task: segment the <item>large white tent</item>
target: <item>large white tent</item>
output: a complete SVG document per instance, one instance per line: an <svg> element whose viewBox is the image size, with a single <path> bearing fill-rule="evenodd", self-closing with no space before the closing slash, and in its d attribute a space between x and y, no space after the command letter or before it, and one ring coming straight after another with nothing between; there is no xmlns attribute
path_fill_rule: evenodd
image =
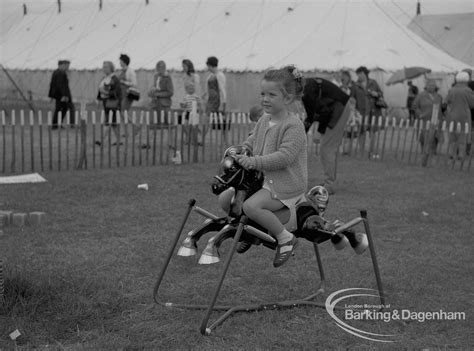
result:
<svg viewBox="0 0 474 351"><path fill-rule="evenodd" d="M85 0L80 2L70 2L63 0L62 10L59 14L53 1L45 9L24 16L10 27L0 38L1 52L1 63L8 68L50 69L55 67L58 58L67 58L71 60L75 69L91 69L100 67L103 60L116 60L120 53L125 52L131 56L134 68L153 68L158 59L165 60L170 68L180 69L182 58L190 58L203 70L206 57L212 54L220 58L223 68L236 71L260 71L272 66L294 63L303 70L336 70L342 68L354 68L362 64L372 68L378 67L387 71L409 66L424 66L436 71L451 72L464 68L464 64L426 42L402 25L377 1L279 1L273 0L251 1L232 1L228 0L210 1L150 1L148 5L143 1L103 1L103 8L99 12L98 1Z"/></svg>
<svg viewBox="0 0 474 351"><path fill-rule="evenodd" d="M36 100L46 100L51 73L59 59L71 59L71 88L75 101L94 101L98 84L102 75L100 68L104 60L118 61L119 53L126 53L131 56L133 68L137 70L139 87L143 94L141 106L149 103L146 93L152 83L154 66L158 60L164 60L171 71L175 85L174 106L178 107L184 93L180 80L181 62L183 58L190 58L201 73L201 83L205 82L206 57L213 55L219 58L219 66L227 71L227 90L230 97L229 109L244 111L258 101L258 86L262 71L272 66L295 64L302 70L329 76L330 72L345 68L353 70L360 65L381 69L371 74L385 90L385 98L391 106L405 106L406 87L400 85L385 87L384 83L391 71L407 66L425 66L435 72L453 73L467 66L428 43L407 28L397 17L398 3L379 0L292 0L148 0L112 0L102 0L103 8L99 10L99 0L61 0L61 13L57 7L57 0L25 0L27 14L23 16L18 1L1 0L0 62L11 74L25 94ZM19 96L16 88L3 76L0 80L1 97ZM453 81L443 73L438 81L443 94Z"/></svg>
<svg viewBox="0 0 474 351"><path fill-rule="evenodd" d="M464 13L433 15L421 15L414 17L407 27L412 31L432 45L446 52L452 56L464 62L468 65L474 66L474 11L470 13ZM472 3L472 10L474 10L474 3Z"/></svg>

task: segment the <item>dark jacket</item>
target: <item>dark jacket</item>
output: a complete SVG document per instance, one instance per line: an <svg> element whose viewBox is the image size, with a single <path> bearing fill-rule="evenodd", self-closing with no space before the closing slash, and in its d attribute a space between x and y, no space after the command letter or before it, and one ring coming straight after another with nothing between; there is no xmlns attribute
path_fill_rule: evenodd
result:
<svg viewBox="0 0 474 351"><path fill-rule="evenodd" d="M152 104L153 108L158 109L168 108L172 105L172 101L171 97L172 97L174 93L174 89L172 80L170 75L161 76L159 84L159 90L152 94ZM153 83L156 84L157 79L159 75L155 74Z"/></svg>
<svg viewBox="0 0 474 351"><path fill-rule="evenodd" d="M342 114L343 108L347 103L350 97L336 85L326 79L320 78L306 78L304 87L302 100L306 111L307 117L304 123L306 131L308 131L314 121L318 121L319 123L318 131L322 134L324 133L327 127L332 128L336 125Z"/></svg>
<svg viewBox="0 0 474 351"><path fill-rule="evenodd" d="M474 81L469 81L468 83L468 87L473 91L474 91ZM469 111L471 111L471 119L474 123L474 108L473 108Z"/></svg>
<svg viewBox="0 0 474 351"><path fill-rule="evenodd" d="M409 109L413 109L412 108L413 103L419 92L417 87L413 85L411 85L410 87L409 85L407 100L407 106L405 106Z"/></svg>
<svg viewBox="0 0 474 351"><path fill-rule="evenodd" d="M372 117L376 116L377 117L382 115L382 109L375 104L379 97L383 97L383 93L376 81L372 79L368 79L367 84L365 89L359 81L354 86L354 96L356 100L356 108L363 117L368 116ZM378 95L376 97L371 95L370 92L376 93Z"/></svg>
<svg viewBox="0 0 474 351"><path fill-rule="evenodd" d="M67 74L64 70L57 69L53 72L50 84L50 88L48 96L53 99L58 100L64 97L68 97L70 102L72 100L69 85Z"/></svg>

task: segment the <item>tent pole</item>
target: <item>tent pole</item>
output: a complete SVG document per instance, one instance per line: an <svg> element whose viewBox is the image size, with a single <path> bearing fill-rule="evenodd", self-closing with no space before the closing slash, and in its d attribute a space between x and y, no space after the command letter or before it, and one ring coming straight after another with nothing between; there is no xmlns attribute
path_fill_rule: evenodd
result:
<svg viewBox="0 0 474 351"><path fill-rule="evenodd" d="M3 65L0 65L3 71L4 72L20 94L23 99L28 105L33 112L36 112L34 107L32 103L26 98L23 92L9 73L5 68Z"/></svg>

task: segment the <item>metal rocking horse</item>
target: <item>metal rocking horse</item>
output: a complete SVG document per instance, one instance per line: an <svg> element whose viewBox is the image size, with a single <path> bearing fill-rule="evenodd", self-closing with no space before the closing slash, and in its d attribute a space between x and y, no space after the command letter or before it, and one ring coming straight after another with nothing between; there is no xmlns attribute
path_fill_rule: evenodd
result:
<svg viewBox="0 0 474 351"><path fill-rule="evenodd" d="M260 189L263 183L263 174L255 170L246 170L239 165L236 155L244 154L251 157L251 151L242 146L232 146L227 149L221 162L219 175L215 176L211 187L214 194L218 195L231 186L236 190L228 216L219 217L196 205L196 200L190 199L184 218L174 239L154 287L153 296L156 303L166 307L207 310L200 327L201 334L208 335L234 313L274 309L281 309L307 305L325 308L324 304L312 300L324 292L325 278L318 244L330 240L337 249L342 249L349 243L357 254L362 254L368 246L370 252L381 303L385 303L382 285L372 237L370 231L366 210L360 210L360 216L345 223L339 221L329 222L323 217L329 198L327 190L321 186L313 187L306 195L306 200L296 205L296 219L297 229L292 232L295 236L312 242L318 266L320 279L319 286L315 293L300 299L260 304L229 306L216 306L216 301L235 251L242 253L252 245L260 245L276 250L277 242L274 237L266 233L264 228L248 219L241 209L244 200ZM191 210L207 218L199 227L189 232L178 251L177 256L193 256L197 254L197 243L204 234L211 232L218 232L210 238L199 259L199 264L212 264L220 261L219 248L226 239L233 238L233 245L228 253L213 295L208 305L199 305L162 302L158 297L158 292ZM226 311L210 325L209 320L213 311ZM351 228L362 222L365 228L365 233L357 233Z"/></svg>

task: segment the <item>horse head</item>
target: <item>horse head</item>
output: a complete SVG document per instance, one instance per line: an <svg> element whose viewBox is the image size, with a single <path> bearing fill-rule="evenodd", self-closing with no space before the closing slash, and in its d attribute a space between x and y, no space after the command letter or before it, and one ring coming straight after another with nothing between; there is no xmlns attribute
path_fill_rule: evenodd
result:
<svg viewBox="0 0 474 351"><path fill-rule="evenodd" d="M263 183L263 173L255 170L246 170L238 163L238 155L252 156L252 151L245 146L241 145L233 146L226 149L224 156L219 166L218 174L214 176L213 181L211 185L211 189L214 194L218 195L232 186L237 192L241 190L247 192L247 196L249 196L259 189L260 189Z"/></svg>

